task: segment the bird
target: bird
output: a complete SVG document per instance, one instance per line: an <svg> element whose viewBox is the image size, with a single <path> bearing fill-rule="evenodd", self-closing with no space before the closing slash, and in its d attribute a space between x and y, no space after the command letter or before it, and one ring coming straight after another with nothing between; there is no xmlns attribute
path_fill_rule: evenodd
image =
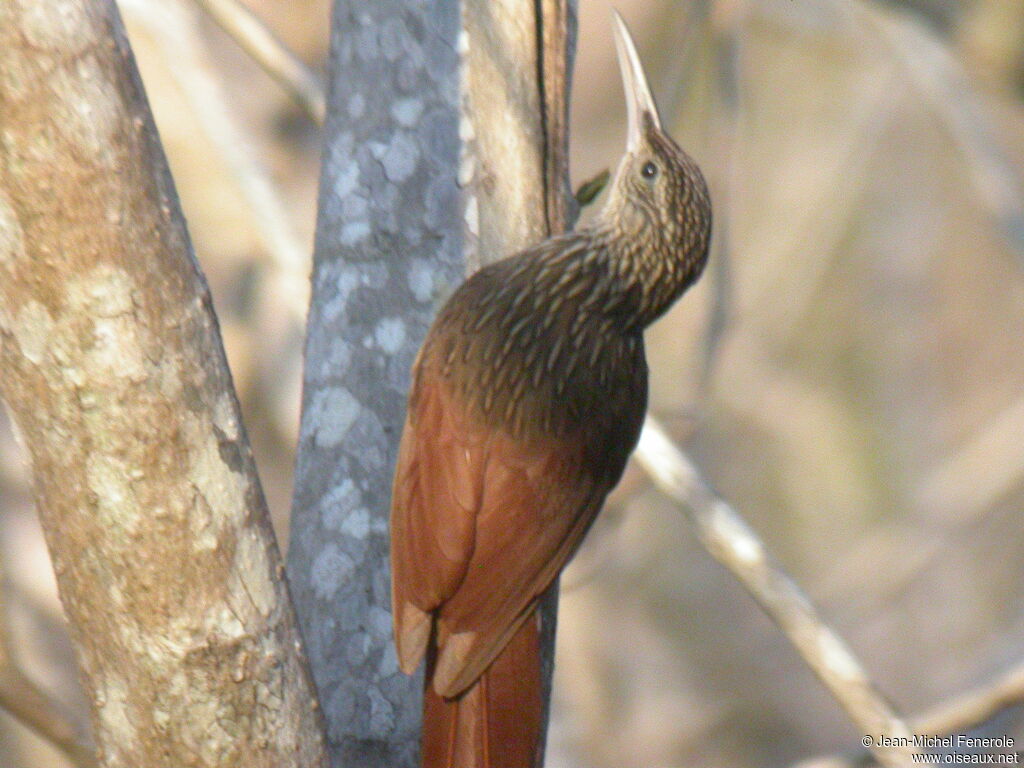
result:
<svg viewBox="0 0 1024 768"><path fill-rule="evenodd" d="M542 764L543 713L538 601L578 548L638 442L647 404L648 376L643 334L699 277L708 258L712 213L707 185L697 164L665 131L626 23L614 12L613 25L627 108L627 143L603 207L588 226L554 237L479 269L454 291L434 320L416 358L393 484L390 526L394 637L400 669L411 675L426 658L421 755L422 768L529 768Z"/></svg>

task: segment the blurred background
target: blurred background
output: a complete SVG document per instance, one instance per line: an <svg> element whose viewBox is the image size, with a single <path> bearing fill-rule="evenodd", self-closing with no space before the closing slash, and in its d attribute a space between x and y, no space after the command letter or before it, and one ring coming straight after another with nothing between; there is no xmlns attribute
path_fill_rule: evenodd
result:
<svg viewBox="0 0 1024 768"><path fill-rule="evenodd" d="M987 681L1024 660L1024 5L1018 0L615 0L635 34L665 120L703 167L713 190L716 220L713 260L704 281L649 333L653 409L716 487L746 518L852 647L899 710L910 716ZM857 745L860 735L744 590L700 548L681 514L632 467L564 579L549 764L553 768L668 768L674 766L781 766ZM319 130L224 33L184 0L122 0L122 8L201 263L211 285L251 440L282 543L286 543L301 377L301 313L315 218ZM7 421L0 421L0 606L8 654L79 723L87 719L44 543L32 508L27 471ZM574 184L615 163L622 151L625 117L606 1L580 0L580 30L572 112ZM326 63L328 0L249 0L248 4L304 60L320 71ZM0 768L64 768L66 759L0 710ZM982 731L1024 740L1024 711L1008 708Z"/></svg>

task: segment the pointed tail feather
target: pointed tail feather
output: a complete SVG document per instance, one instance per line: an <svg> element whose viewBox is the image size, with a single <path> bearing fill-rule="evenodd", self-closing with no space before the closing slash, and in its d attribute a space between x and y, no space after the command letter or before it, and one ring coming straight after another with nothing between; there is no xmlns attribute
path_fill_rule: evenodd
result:
<svg viewBox="0 0 1024 768"><path fill-rule="evenodd" d="M541 761L540 741L543 713L538 617L530 616L513 636L506 647L473 686L456 699L446 699L435 692L430 682L433 670L433 650L427 672L427 682L424 698L423 730L421 768L539 768Z"/></svg>

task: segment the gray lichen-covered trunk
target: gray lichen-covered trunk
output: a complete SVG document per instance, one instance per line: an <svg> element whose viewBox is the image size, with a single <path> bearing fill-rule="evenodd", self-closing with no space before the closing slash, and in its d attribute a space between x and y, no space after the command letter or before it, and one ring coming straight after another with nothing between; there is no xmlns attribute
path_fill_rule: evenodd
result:
<svg viewBox="0 0 1024 768"><path fill-rule="evenodd" d="M198 269L132 56L112 0L4 0L0 8L0 387L32 462L36 498L92 711L96 739L105 766L315 766L327 764L322 727L270 523L242 425L205 281Z"/></svg>
<svg viewBox="0 0 1024 768"><path fill-rule="evenodd" d="M565 105L574 21L573 4L562 0L441 0L437 2L337 0L333 11L330 86L307 343L302 422L288 567L316 681L322 695L334 765L411 766L417 760L422 680L401 674L391 642L387 528L390 484L413 358L436 310L465 273L543 238L569 220L565 157ZM551 649L555 600L546 609Z"/></svg>

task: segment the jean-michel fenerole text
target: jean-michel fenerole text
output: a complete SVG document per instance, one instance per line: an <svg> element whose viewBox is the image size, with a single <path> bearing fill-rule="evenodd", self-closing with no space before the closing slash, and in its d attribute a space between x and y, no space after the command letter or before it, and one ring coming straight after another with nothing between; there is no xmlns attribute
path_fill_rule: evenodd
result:
<svg viewBox="0 0 1024 768"><path fill-rule="evenodd" d="M875 746L884 747L904 747L934 749L991 749L1012 750L1015 745L1013 737L1006 735L995 737L976 737L963 734L945 735L932 735L916 734L909 737L898 737L882 735L875 737L874 742Z"/></svg>

